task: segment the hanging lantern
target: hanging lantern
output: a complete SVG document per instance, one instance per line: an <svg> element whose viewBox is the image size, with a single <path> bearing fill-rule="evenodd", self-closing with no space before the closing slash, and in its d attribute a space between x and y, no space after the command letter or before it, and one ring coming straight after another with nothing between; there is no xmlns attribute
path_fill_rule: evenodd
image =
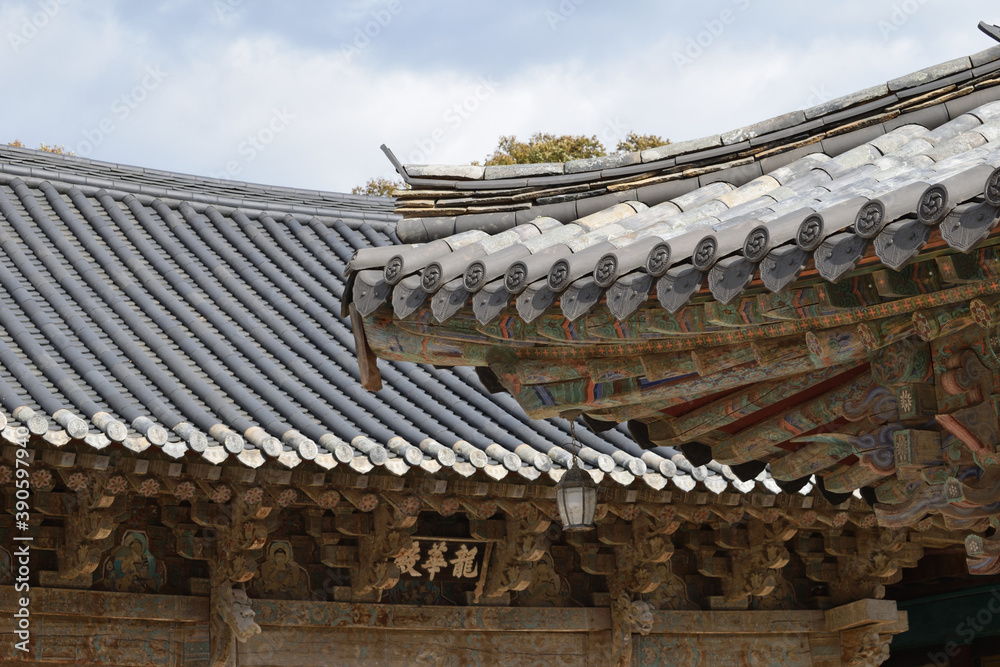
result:
<svg viewBox="0 0 1000 667"><path fill-rule="evenodd" d="M574 465L563 476L556 486L556 499L564 532L581 532L595 529L594 521L597 501L597 485L583 471L578 465Z"/></svg>

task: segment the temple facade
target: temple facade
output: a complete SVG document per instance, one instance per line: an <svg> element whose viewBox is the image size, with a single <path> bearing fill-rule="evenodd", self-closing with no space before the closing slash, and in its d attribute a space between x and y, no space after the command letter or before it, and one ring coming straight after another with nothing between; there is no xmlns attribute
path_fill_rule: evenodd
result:
<svg viewBox="0 0 1000 667"><path fill-rule="evenodd" d="M714 136L631 153L556 164L493 166L401 165L384 149L410 187L390 199L251 185L0 146L0 644L3 664L212 666L403 665L724 665L814 667L962 664L1000 654L1000 591L1000 452L1000 45L827 102ZM580 531L565 520L567 490L578 473L594 501Z"/></svg>

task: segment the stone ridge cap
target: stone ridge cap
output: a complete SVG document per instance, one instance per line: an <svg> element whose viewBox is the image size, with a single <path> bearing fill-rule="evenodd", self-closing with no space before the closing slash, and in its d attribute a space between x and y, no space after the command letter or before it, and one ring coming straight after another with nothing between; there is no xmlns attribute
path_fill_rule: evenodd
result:
<svg viewBox="0 0 1000 667"><path fill-rule="evenodd" d="M339 206L372 214L375 218L386 216L394 220L398 218L393 212L394 198L332 192L228 180L191 174L126 165L68 155L56 154L34 149L0 144L0 172L23 177L44 173L46 178L84 185L96 185L125 192L146 192L158 186L164 190L199 192L224 198L264 202L274 200L289 202L300 202L304 205L323 203L323 208L335 208Z"/></svg>
<svg viewBox="0 0 1000 667"><path fill-rule="evenodd" d="M559 163L483 166L402 164L386 146L381 147L405 181L418 186L448 188L458 182L522 179L510 187L535 185L535 181L572 175L584 182L589 174L599 179L603 170L625 167L657 169L676 156L712 149L721 151L761 135L800 128L803 132L822 129L825 121L840 121L854 110L864 114L868 105L892 104L898 99L927 94L970 78L983 70L992 71L1000 66L1000 44L979 52L927 67L897 78L819 104L810 108L783 114L719 134L692 139L631 153L619 153L597 158L588 158Z"/></svg>

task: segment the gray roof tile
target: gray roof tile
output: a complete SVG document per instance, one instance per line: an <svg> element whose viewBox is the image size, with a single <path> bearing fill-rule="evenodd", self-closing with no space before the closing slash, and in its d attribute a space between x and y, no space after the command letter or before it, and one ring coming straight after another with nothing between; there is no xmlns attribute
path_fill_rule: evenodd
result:
<svg viewBox="0 0 1000 667"><path fill-rule="evenodd" d="M497 480L514 471L525 480L561 473L548 454L569 438L565 421L535 422L511 407L509 396L489 395L467 369L439 370L402 363L382 363L383 389L373 395L360 384L350 322L338 315L344 289L384 291L369 301L376 305L390 295L380 266L402 250L391 245L395 218L389 200L230 183L0 148L0 238L5 239L0 279L0 422L25 424L60 447L74 438L106 453L124 447L145 458L204 459L213 465L231 457L250 467L346 466L360 474L382 467L396 475L416 467L429 474L485 475ZM634 443L611 444L590 432L578 435L596 464L626 484L645 466ZM497 250L495 238L477 230L443 244L452 255ZM556 221L541 221L505 232L526 241L525 229L567 233ZM658 472L642 478L657 489L664 483ZM322 210L328 218L300 214Z"/></svg>

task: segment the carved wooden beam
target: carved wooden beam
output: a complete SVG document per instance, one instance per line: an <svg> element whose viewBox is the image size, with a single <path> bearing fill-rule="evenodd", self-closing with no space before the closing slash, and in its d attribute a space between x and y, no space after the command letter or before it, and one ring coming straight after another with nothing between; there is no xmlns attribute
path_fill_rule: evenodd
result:
<svg viewBox="0 0 1000 667"><path fill-rule="evenodd" d="M939 383L945 394L958 400L964 406L954 409L950 413L936 415L936 420L948 431L964 444L973 455L979 466L1000 465L1000 459L997 455L997 446L1000 441L1000 433L998 429L996 400L992 395L992 374L970 349L950 356L946 363L947 369L940 376ZM940 403L955 405L953 400Z"/></svg>
<svg viewBox="0 0 1000 667"><path fill-rule="evenodd" d="M927 342L947 336L973 324L975 320L968 305L961 306L945 306L932 309L916 311L912 315L914 329L920 339Z"/></svg>
<svg viewBox="0 0 1000 667"><path fill-rule="evenodd" d="M786 520L781 519L768 523L755 519L749 519L743 529L728 528L717 532L716 542L730 548L729 557L729 568L731 575L722 580L722 591L727 600L738 600L753 596L768 596L778 584L779 571L789 563L790 554L784 543L793 538L799 528Z"/></svg>
<svg viewBox="0 0 1000 667"><path fill-rule="evenodd" d="M848 370L843 366L825 368L793 377L756 384L745 389L697 408L677 418L664 418L650 426L650 438L658 445L673 446L696 439L702 434L741 419L758 410L768 407L827 381Z"/></svg>
<svg viewBox="0 0 1000 667"><path fill-rule="evenodd" d="M380 503L371 514L355 514L338 516L336 522L337 529L342 533L358 537L358 562L352 566L351 586L353 596L361 597L392 588L399 581L400 569L397 560L405 557L413 551L416 545L408 531L416 522L420 506L419 502L400 505L394 508L385 503Z"/></svg>
<svg viewBox="0 0 1000 667"><path fill-rule="evenodd" d="M612 658L610 663L618 667L628 667L631 663L631 645L633 632L648 636L653 626L653 607L645 601L633 601L627 590L625 578L621 571L617 571L607 577L610 606L612 642Z"/></svg>
<svg viewBox="0 0 1000 667"><path fill-rule="evenodd" d="M487 598L495 598L508 592L524 590L531 584L532 565L546 553L550 542L545 534L551 522L550 517L533 504L524 502L505 505L505 521L472 522L471 527L473 538L497 541L487 571L483 595Z"/></svg>
<svg viewBox="0 0 1000 667"><path fill-rule="evenodd" d="M657 574L656 564L667 562L674 553L674 548L669 536L677 527L677 523L671 520L656 520L644 512L638 514L630 525L620 524L629 529L626 540L619 540L615 547L616 561L616 568L626 590L643 594L653 592L661 582Z"/></svg>
<svg viewBox="0 0 1000 667"><path fill-rule="evenodd" d="M713 447L713 458L719 462L733 465L786 452L779 445L796 436L846 416L856 421L874 413L886 413L895 406L894 396L878 386L870 374L862 374L819 396L757 423L735 434L726 441Z"/></svg>
<svg viewBox="0 0 1000 667"><path fill-rule="evenodd" d="M836 556L836 565L831 568L829 563L816 560L814 552L799 553L807 564L806 574L810 579L827 582L830 594L836 605L864 598L884 598L885 586L899 581L902 576L901 568L915 566L923 553L923 547L917 542L909 541L910 536L906 530L881 528L872 530L857 529L853 537L834 534L825 534L823 540L825 553Z"/></svg>
<svg viewBox="0 0 1000 667"><path fill-rule="evenodd" d="M125 497L109 492L107 488L108 475L88 474L60 469L60 473L71 490L76 491L75 496L60 493L69 512L64 522L64 540L58 551L59 574L63 579L70 580L93 573L113 545L114 532L127 512Z"/></svg>
<svg viewBox="0 0 1000 667"><path fill-rule="evenodd" d="M967 565L970 573L984 575L1000 573L1000 540L988 538L977 535L969 535L965 541L965 545L967 556Z"/></svg>

